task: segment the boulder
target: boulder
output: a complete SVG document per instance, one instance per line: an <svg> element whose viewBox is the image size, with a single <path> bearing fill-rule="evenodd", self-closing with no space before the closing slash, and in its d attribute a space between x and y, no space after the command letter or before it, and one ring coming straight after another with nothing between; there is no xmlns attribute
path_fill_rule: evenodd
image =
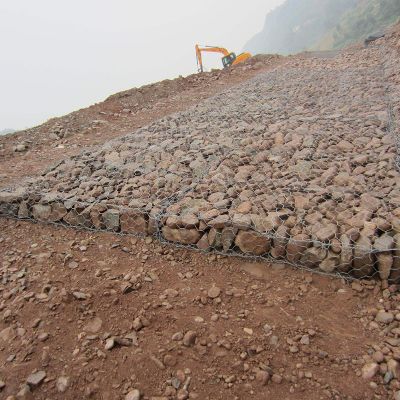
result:
<svg viewBox="0 0 400 400"><path fill-rule="evenodd" d="M388 280L390 276L393 264L393 260L392 249L394 249L394 241L393 237L389 236L388 234L384 234L376 239L374 243L374 248L376 252L376 256L380 278L383 280Z"/></svg>
<svg viewBox="0 0 400 400"><path fill-rule="evenodd" d="M234 227L226 227L222 230L221 237L221 242L223 250L226 252L231 248L234 243L236 235L238 231L238 229Z"/></svg>
<svg viewBox="0 0 400 400"><path fill-rule="evenodd" d="M286 254L286 246L288 241L289 235L289 231L288 227L282 225L277 228L273 238L273 243L271 251L271 256L275 258L281 258L285 256Z"/></svg>
<svg viewBox="0 0 400 400"><path fill-rule="evenodd" d="M289 239L286 249L287 259L290 263L294 263L294 264L298 263L305 252L310 246L311 248L312 243L309 236L305 234L298 234Z"/></svg>
<svg viewBox="0 0 400 400"><path fill-rule="evenodd" d="M120 218L120 224L122 233L146 235L148 230L147 223L145 216L145 214L138 212L127 210L123 210L125 211L121 211ZM104 215L103 218L104 220Z"/></svg>
<svg viewBox="0 0 400 400"><path fill-rule="evenodd" d="M352 271L355 277L360 278L365 278L369 277L373 274L374 264L375 261L372 253L373 249L371 241L368 237L361 235L357 241L354 248L354 252L353 269Z"/></svg>
<svg viewBox="0 0 400 400"><path fill-rule="evenodd" d="M107 230L114 231L118 231L120 226L120 211L118 210L113 209L109 209L103 213L102 216L103 221L105 226Z"/></svg>
<svg viewBox="0 0 400 400"><path fill-rule="evenodd" d="M353 246L350 239L348 235L344 234L340 236L341 247L340 260L340 262L338 267L338 271L341 272L346 273L350 271L352 267L353 259Z"/></svg>
<svg viewBox="0 0 400 400"><path fill-rule="evenodd" d="M321 262L319 266L320 270L321 270L327 273L333 273L336 269L340 263L340 259L339 255L329 250L326 258Z"/></svg>
<svg viewBox="0 0 400 400"><path fill-rule="evenodd" d="M162 227L162 233L165 239L169 241L188 245L195 244L199 241L201 237L201 233L196 229L189 229L179 228L175 229L167 226Z"/></svg>
<svg viewBox="0 0 400 400"><path fill-rule="evenodd" d="M240 230L237 235L235 241L235 245L238 246L243 253L255 255L259 256L268 253L270 249L271 245L271 240L268 238L254 231L246 231Z"/></svg>
<svg viewBox="0 0 400 400"><path fill-rule="evenodd" d="M323 248L313 246L305 250L300 259L300 263L306 267L314 269L314 268L318 268L320 264L327 256L327 250Z"/></svg>

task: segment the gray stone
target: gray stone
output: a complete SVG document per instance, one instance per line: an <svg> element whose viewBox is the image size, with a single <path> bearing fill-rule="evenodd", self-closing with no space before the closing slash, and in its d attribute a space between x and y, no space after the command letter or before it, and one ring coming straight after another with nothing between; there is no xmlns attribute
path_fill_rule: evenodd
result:
<svg viewBox="0 0 400 400"><path fill-rule="evenodd" d="M25 382L31 387L35 387L39 385L43 382L46 377L46 372L44 371L38 371L29 375Z"/></svg>
<svg viewBox="0 0 400 400"><path fill-rule="evenodd" d="M118 231L120 226L120 214L119 210L109 209L102 214L102 216L105 226L107 230L116 231Z"/></svg>

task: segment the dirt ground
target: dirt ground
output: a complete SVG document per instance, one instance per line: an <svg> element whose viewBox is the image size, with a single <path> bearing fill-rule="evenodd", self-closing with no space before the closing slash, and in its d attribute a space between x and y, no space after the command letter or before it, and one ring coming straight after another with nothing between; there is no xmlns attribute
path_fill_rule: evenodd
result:
<svg viewBox="0 0 400 400"><path fill-rule="evenodd" d="M0 251L2 255L2 319L0 323L2 379L6 384L1 396L16 395L30 374L36 370L47 372L44 382L32 391L35 399L70 399L79 398L120 399L134 387L149 399L186 398L181 386L190 378L187 391L192 399L373 399L373 389L358 375L363 356L377 339L377 335L366 329L361 321L365 316L365 310L375 304L380 294L378 286L371 284L360 292L352 289L349 284L336 278L321 276L283 266L197 253L164 245L152 240L96 233L10 220L2 220ZM108 337L123 338L130 335L128 346L117 345L110 350L104 349ZM59 392L59 377L66 377L69 385L64 392ZM195 333L196 341L185 342L182 338L189 330Z"/></svg>
<svg viewBox="0 0 400 400"><path fill-rule="evenodd" d="M391 287L383 291L377 282L346 282L337 278L318 275L281 265L193 252L157 242L154 238L141 238L70 229L0 218L0 399L78 399L82 398L135 400L236 399L302 400L337 399L392 399L400 388L397 365L390 367L390 362L400 358L396 352L400 315L395 313L399 299ZM157 92L138 101L139 89L112 96L105 102L49 122L39 127L0 139L0 188L39 172L56 161L133 130L163 116L183 109L226 88L286 61L273 58L226 72L215 72L208 75L193 77L164 96ZM393 317L375 321L378 310L385 310ZM374 361L375 375L369 376L364 364ZM392 378L385 382L387 371L393 369ZM26 147L21 151L14 151L18 143Z"/></svg>

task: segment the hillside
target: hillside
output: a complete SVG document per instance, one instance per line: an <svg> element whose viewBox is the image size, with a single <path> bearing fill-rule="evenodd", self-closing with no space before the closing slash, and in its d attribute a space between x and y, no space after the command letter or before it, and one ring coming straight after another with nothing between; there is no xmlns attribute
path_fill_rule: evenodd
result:
<svg viewBox="0 0 400 400"><path fill-rule="evenodd" d="M359 2L356 7L351 9L343 15L339 22L332 30L327 33L315 47L315 49L323 50L328 49L339 49L349 44L363 39L369 35L374 33L383 31L384 29L398 20L400 16L400 0L365 0Z"/></svg>
<svg viewBox="0 0 400 400"><path fill-rule="evenodd" d="M395 22L400 15L400 0L287 0L284 4L277 8L267 15L263 30L255 36L245 45L245 49L253 53L270 53L291 54L312 49L327 50L338 49L352 42L357 41L386 27Z"/></svg>
<svg viewBox="0 0 400 400"><path fill-rule="evenodd" d="M400 400L400 169L398 164L400 115L400 24L368 48L357 46L337 52L305 53L287 57L262 55L234 68L165 81L119 93L98 104L52 120L40 126L0 138L0 189L0 233L1 318L0 324L0 399L15 400L266 400Z"/></svg>

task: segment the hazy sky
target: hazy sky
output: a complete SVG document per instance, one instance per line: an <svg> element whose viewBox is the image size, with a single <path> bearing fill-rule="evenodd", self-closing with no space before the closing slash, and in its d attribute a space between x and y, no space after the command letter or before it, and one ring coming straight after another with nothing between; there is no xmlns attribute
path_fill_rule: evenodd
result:
<svg viewBox="0 0 400 400"><path fill-rule="evenodd" d="M194 44L219 45L239 53L248 39L262 29L266 13L284 0L249 0L243 1L221 0L141 0L0 0L0 130L6 128L20 129L38 124L51 117L64 114L100 101L116 92L167 78L171 78L196 72ZM220 66L219 54L207 54L204 61L208 68Z"/></svg>

